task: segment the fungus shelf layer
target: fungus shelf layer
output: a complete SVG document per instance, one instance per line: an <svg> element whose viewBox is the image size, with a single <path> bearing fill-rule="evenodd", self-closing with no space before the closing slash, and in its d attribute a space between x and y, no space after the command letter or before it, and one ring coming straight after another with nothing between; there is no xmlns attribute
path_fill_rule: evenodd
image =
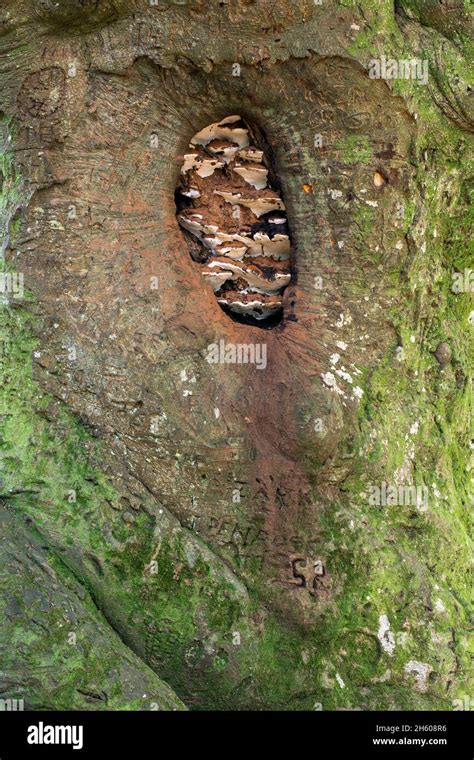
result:
<svg viewBox="0 0 474 760"><path fill-rule="evenodd" d="M213 289L219 304L236 319L265 326L278 322L283 312L282 293L291 280L290 239L285 206L273 180L271 167L264 148L251 128L237 115L231 115L204 128L192 137L189 153L185 155L176 194L178 222L185 232L192 258L201 265L203 276Z"/></svg>

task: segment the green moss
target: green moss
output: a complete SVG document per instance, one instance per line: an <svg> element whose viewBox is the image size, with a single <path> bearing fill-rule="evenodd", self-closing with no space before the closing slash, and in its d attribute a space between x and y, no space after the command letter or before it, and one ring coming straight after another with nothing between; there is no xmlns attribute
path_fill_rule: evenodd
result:
<svg viewBox="0 0 474 760"><path fill-rule="evenodd" d="M373 151L369 140L366 136L360 135L347 135L339 140L335 145L335 149L341 152L341 157L344 162L351 164L367 164L371 162L373 157Z"/></svg>

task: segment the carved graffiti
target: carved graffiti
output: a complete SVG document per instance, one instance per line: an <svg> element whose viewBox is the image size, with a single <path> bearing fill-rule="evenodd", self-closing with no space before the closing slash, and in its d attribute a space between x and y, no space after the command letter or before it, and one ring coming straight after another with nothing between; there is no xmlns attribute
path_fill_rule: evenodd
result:
<svg viewBox="0 0 474 760"><path fill-rule="evenodd" d="M317 593L319 584L326 574L326 570L322 560L318 559L314 560L296 553L295 555L290 555L289 560L292 577L289 583L297 588L306 589L313 594Z"/></svg>

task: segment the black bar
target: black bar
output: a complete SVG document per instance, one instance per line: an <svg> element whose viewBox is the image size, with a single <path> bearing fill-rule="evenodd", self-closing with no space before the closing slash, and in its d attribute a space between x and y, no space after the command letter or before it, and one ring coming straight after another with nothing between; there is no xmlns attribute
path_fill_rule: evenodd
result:
<svg viewBox="0 0 474 760"><path fill-rule="evenodd" d="M315 758L322 757L322 751L335 753L335 757L354 756L368 757L451 758L458 760L470 760L474 757L472 743L473 715L469 712L363 712L357 711L309 712L48 712L0 712L0 760L16 760L23 757L99 758L129 757L135 760L142 757L161 758L192 751L192 759L200 752L219 757L242 754L244 758L262 746L267 757L273 747L281 754L284 746L293 745L292 754L304 754ZM46 744L51 738L59 742L70 740L68 744ZM28 737L33 741L43 739L43 744L28 743ZM248 732L241 723L253 724Z"/></svg>

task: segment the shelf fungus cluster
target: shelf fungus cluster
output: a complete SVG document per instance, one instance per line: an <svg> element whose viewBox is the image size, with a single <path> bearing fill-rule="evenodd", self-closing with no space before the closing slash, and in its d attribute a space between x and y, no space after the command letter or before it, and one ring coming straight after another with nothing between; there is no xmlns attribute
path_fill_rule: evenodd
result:
<svg viewBox="0 0 474 760"><path fill-rule="evenodd" d="M177 191L177 218L186 235L192 258L201 264L203 277L211 284L220 305L235 318L242 321L267 325L274 324L282 316L282 293L291 280L290 239L284 204L277 190L270 163L263 147L251 128L236 114L206 127L192 138L189 153L185 155Z"/></svg>

